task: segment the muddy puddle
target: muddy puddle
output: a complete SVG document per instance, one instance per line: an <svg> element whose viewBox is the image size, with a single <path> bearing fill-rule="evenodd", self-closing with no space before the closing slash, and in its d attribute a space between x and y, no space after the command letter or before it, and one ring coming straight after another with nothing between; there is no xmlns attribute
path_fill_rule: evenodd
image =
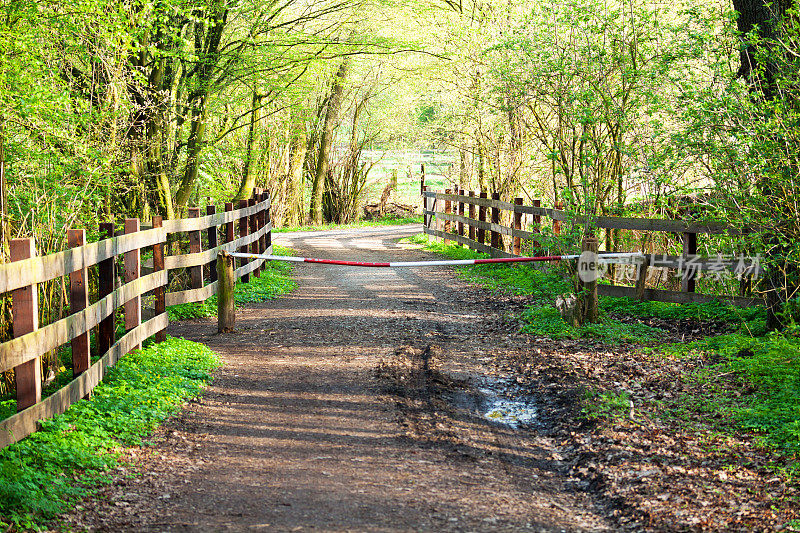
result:
<svg viewBox="0 0 800 533"><path fill-rule="evenodd" d="M462 392L455 395L452 402L457 406L485 419L512 428L531 427L539 424L539 409L534 398L527 394L517 385L509 379L497 378L486 376L474 376L474 389L468 392Z"/></svg>

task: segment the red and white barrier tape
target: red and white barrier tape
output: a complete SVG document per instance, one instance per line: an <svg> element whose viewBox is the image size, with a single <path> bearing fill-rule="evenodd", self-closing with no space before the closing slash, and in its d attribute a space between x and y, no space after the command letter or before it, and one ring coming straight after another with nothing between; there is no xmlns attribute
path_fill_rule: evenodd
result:
<svg viewBox="0 0 800 533"><path fill-rule="evenodd" d="M230 256L238 258L261 259L276 261L312 263L345 266L368 267L386 267L390 268L403 267L450 266L488 264L536 262L552 262L566 260L579 259L580 255L499 258L456 260L443 260L400 262L363 262L287 256L263 255L244 253L231 253ZM634 264L637 259L645 257L640 253L608 253L604 254L598 254L599 263Z"/></svg>

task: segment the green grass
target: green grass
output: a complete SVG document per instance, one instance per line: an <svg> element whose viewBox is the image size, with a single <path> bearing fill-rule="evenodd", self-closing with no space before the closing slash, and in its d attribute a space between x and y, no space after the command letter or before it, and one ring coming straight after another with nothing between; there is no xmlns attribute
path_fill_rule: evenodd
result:
<svg viewBox="0 0 800 533"><path fill-rule="evenodd" d="M691 357L703 359L711 364L686 374L686 382L694 386L692 393L684 396L672 410L672 415L700 415L709 420L718 420L723 431L728 426L749 430L761 436L764 443L794 453L800 453L800 338L798 329L756 337L738 333L713 337L688 343L666 345L652 351L673 357Z"/></svg>
<svg viewBox="0 0 800 533"><path fill-rule="evenodd" d="M274 233L296 232L303 231L317 231L343 229L368 227L383 226L388 226L414 224L422 224L423 218L420 214L419 216L400 218L393 218L389 217L375 220L363 220L354 222L347 224L330 224L288 227L278 228L273 230Z"/></svg>
<svg viewBox="0 0 800 533"><path fill-rule="evenodd" d="M291 277L293 266L289 263L278 261L270 261L265 264L265 268L258 277L251 275L248 283L237 281L235 289L235 302L239 305L246 303L261 302L276 298L291 291L296 287L296 283ZM203 302L186 303L168 307L169 320L182 320L213 317L217 315L217 299L216 294ZM292 250L284 247L274 246L274 255L291 255Z"/></svg>
<svg viewBox="0 0 800 533"><path fill-rule="evenodd" d="M580 417L587 420L598 420L620 418L630 412L631 401L629 393L622 391L603 391L596 389L587 389L582 396L580 404L581 404Z"/></svg>
<svg viewBox="0 0 800 533"><path fill-rule="evenodd" d="M457 268L458 275L466 281L478 284L493 292L531 297L532 302L521 315L524 331L529 334L557 339L593 339L608 343L632 342L649 343L659 339L663 334L662 330L635 322L624 322L605 316L601 317L601 322L576 328L566 323L554 307L554 302L559 295L570 293L573 289L563 267L558 265L542 266L532 264L512 264L478 265ZM455 259L489 257L455 244L446 245L442 242L430 240L425 234L411 236L405 241L424 246L426 250L442 254Z"/></svg>
<svg viewBox="0 0 800 533"><path fill-rule="evenodd" d="M74 404L63 414L43 422L40 431L0 451L0 526L33 529L73 505L79 499L91 494L93 490L111 480L111 469L123 462L121 452L124 447L141 444L164 419L177 412L186 399L199 395L211 378L210 372L220 364L216 355L203 345L180 339L171 338L160 344L151 344L142 350L127 355L113 368L88 400L81 400Z"/></svg>

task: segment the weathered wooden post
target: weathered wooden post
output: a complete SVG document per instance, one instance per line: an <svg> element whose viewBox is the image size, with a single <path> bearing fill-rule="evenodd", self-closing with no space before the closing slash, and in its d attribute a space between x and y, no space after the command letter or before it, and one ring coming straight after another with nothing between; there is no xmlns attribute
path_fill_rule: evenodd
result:
<svg viewBox="0 0 800 533"><path fill-rule="evenodd" d="M637 300L646 301L646 281L650 260L650 256L649 254L640 259L637 265L637 274L635 288Z"/></svg>
<svg viewBox="0 0 800 533"><path fill-rule="evenodd" d="M212 225L207 230L207 234L208 248L212 250L218 246L218 239L219 229L217 225ZM208 268L209 278L211 282L217 281L216 262L216 258L209 261ZM210 204L206 206L206 215L216 215L216 206Z"/></svg>
<svg viewBox="0 0 800 533"><path fill-rule="evenodd" d="M691 268L686 268L686 263L694 257L697 253L697 233L683 233L683 254L685 271L681 279L681 291L687 293L695 293L696 279L697 272Z"/></svg>
<svg viewBox="0 0 800 533"><path fill-rule="evenodd" d="M30 286L12 290L13 325L12 329L14 338L20 337L37 330L39 325L38 316L38 291L37 284L35 283ZM41 401L41 361L39 357L35 358L14 368L17 400L17 410L21 411ZM10 261L14 262L36 257L34 240L30 238L10 239Z"/></svg>
<svg viewBox="0 0 800 533"><path fill-rule="evenodd" d="M553 217L552 224L552 231L554 235L560 235L561 231L561 225L560 221ZM559 210L559 211L563 209L563 202L557 202L554 206L555 210Z"/></svg>
<svg viewBox="0 0 800 533"><path fill-rule="evenodd" d="M468 209L468 215L471 220L475 220L476 217L475 204L471 202ZM476 237L474 224L469 224L468 231L468 238L474 241ZM470 199L475 197L475 191L471 190L469 194Z"/></svg>
<svg viewBox="0 0 800 533"><path fill-rule="evenodd" d="M154 289L154 315L158 316L166 312L166 285L160 285ZM157 243L153 245L153 268L154 272L163 271L165 267L164 254L164 243ZM166 328L155 333L155 341L158 343L166 341ZM163 227L163 220L161 216L154 216L152 220L154 229Z"/></svg>
<svg viewBox="0 0 800 533"><path fill-rule="evenodd" d="M229 222L225 223L225 243L229 243L235 240L234 221ZM226 202L224 208L227 213L233 211L233 202Z"/></svg>
<svg viewBox="0 0 800 533"><path fill-rule="evenodd" d="M541 214L535 214L532 216L533 226L534 224L533 233L541 233ZM534 253L539 253L542 244L538 241L534 240L533 244L534 248ZM533 208L541 208L541 200L535 199L533 202Z"/></svg>
<svg viewBox="0 0 800 533"><path fill-rule="evenodd" d="M446 199L444 203L444 212L446 216L452 214L452 203L450 199ZM445 216L444 221L444 233L448 235L451 231L451 220ZM445 194L448 195L452 194L452 189L445 189ZM445 237L444 242L445 245L450 245L450 240Z"/></svg>
<svg viewBox="0 0 800 533"><path fill-rule="evenodd" d="M598 303L598 279L600 274L599 267L599 263L595 263L594 268L598 270L587 272L586 279L583 283L582 300L584 309L583 316L584 320L593 323L597 322L599 314ZM588 236L583 239L582 244L582 252L590 252L593 256L592 261L597 262L598 258L599 242L597 238L593 236Z"/></svg>
<svg viewBox="0 0 800 533"><path fill-rule="evenodd" d="M230 333L234 331L235 325L235 278L234 259L226 251L221 251L218 256L217 263L218 287L217 297L218 315L218 333Z"/></svg>
<svg viewBox="0 0 800 533"><path fill-rule="evenodd" d="M88 307L88 290L87 286L88 280L87 270L85 266L69 274L70 286L70 315L74 314L84 310ZM71 340L73 377L77 377L90 368L90 356L89 335L87 331ZM80 247L86 244L85 230L79 229L69 229L68 234L68 244L70 248Z"/></svg>
<svg viewBox="0 0 800 533"><path fill-rule="evenodd" d="M257 213L253 212L249 217L249 234L252 235L257 232ZM259 243L257 239L250 244L250 253L254 255L258 255L258 251ZM248 201L249 207L254 207L257 203L257 199L253 197ZM254 277L259 277L260 274L257 268L253 273ZM253 261L259 261L254 259Z"/></svg>
<svg viewBox="0 0 800 533"><path fill-rule="evenodd" d="M504 250L504 247L501 234L493 229L491 231L491 247L500 250ZM494 225L499 225L500 221L500 209L497 205L492 205L491 212L491 223ZM500 194L496 192L492 194L492 201L500 201Z"/></svg>
<svg viewBox="0 0 800 533"><path fill-rule="evenodd" d="M102 261L98 264L98 299L104 298L114 291L115 277L115 257L110 258ZM98 355L102 356L107 352L115 342L115 325L116 309L110 315L101 321L98 327L98 336L97 340L98 350ZM114 237L114 224L109 222L99 224L100 232L104 239L109 239Z"/></svg>
<svg viewBox="0 0 800 533"><path fill-rule="evenodd" d="M477 241L481 244L485 244L486 236L486 232L484 227L479 227L477 233ZM486 205L479 205L478 210L478 220L481 222L486 222ZM480 194L480 199L488 199L488 193L482 191Z"/></svg>
<svg viewBox="0 0 800 533"><path fill-rule="evenodd" d="M514 230L521 231L522 227L522 213L515 209L514 214L514 219L513 226ZM521 248L522 240L517 234L513 238L513 254L519 256L522 254ZM518 198L513 199L515 206L523 206L523 198Z"/></svg>
<svg viewBox="0 0 800 533"><path fill-rule="evenodd" d="M126 332L133 330L141 324L141 296L139 295L124 303L125 325ZM141 273L140 253L140 249L137 248L124 254L124 281L126 284L139 278ZM140 228L140 222L138 218L126 218L124 225L124 230L125 234L133 234L139 232ZM141 349L141 344L137 344L132 350Z"/></svg>
<svg viewBox="0 0 800 533"><path fill-rule="evenodd" d="M265 224L271 224L271 195L268 191L264 193L263 200L269 202L265 210ZM270 225L270 228L267 232L264 237L264 250L266 254L272 246L272 229Z"/></svg>
<svg viewBox="0 0 800 533"><path fill-rule="evenodd" d="M246 215L241 215L239 219L239 237L243 238L247 237L249 229L249 217ZM239 200L239 210L245 210L249 205L249 200ZM241 245L238 250L238 252L244 254L248 252L248 248L247 245ZM250 279L249 273L243 275L241 279L243 283L248 283ZM239 262L239 266L242 267L248 263L248 259L241 258Z"/></svg>
<svg viewBox="0 0 800 533"><path fill-rule="evenodd" d="M429 221L427 212L428 210L428 199L425 195L427 188L426 186L422 186L421 189L423 209L423 232L428 233L424 231L429 228Z"/></svg>
<svg viewBox="0 0 800 533"><path fill-rule="evenodd" d="M203 265L198 265L189 268L192 289L198 289L203 287ZM190 247L189 252L193 254L198 253L202 251L201 235L201 230L189 231L189 243ZM200 208L196 207L190 207L188 210L188 218L199 218L200 212Z"/></svg>
<svg viewBox="0 0 800 533"><path fill-rule="evenodd" d="M465 204L463 200L459 198L458 204L457 213L460 217L464 217L465 211ZM458 232L459 236L464 236L464 224L462 220L458 220ZM459 189L458 194L463 197L465 195L465 191L463 189Z"/></svg>

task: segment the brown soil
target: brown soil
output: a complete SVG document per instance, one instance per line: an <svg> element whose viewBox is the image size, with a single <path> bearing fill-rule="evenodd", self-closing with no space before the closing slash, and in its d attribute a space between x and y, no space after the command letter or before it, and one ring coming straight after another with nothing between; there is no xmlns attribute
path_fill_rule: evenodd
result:
<svg viewBox="0 0 800 533"><path fill-rule="evenodd" d="M238 531L242 530L403 531L435 530L456 531L600 531L612 529L588 496L565 485L560 463L552 458L547 439L495 425L463 409L454 417L430 402L416 410L397 394L387 366L402 374L404 351L438 345L443 372L466 375L480 371L494 349L516 350L515 341L495 325L501 318L480 292L466 288L448 269L357 269L300 264L295 270L299 288L285 298L240 309L236 334L217 335L214 321L197 321L172 324L169 333L207 344L226 362L206 394L158 433L155 447L138 462L142 476L119 480L63 520L66 527L103 531ZM301 255L366 261L424 259L430 255L395 244L398 238L418 231L417 227L402 227L276 235L276 242L289 245Z"/></svg>
<svg viewBox="0 0 800 533"><path fill-rule="evenodd" d="M170 334L205 343L220 354L225 363L206 394L158 432L154 447L131 450L138 477L121 477L62 520L63 527L99 531L478 531L759 530L787 519L784 513L772 513L768 499L753 496L765 474L756 467L730 470L730 460L716 459L677 429L659 427L642 417L640 398L650 387L668 390L669 366L657 376L642 356L575 341L555 342L519 334L515 319L524 299L494 297L457 279L450 269L361 269L300 264L295 271L299 289L281 299L240 309L235 334L217 335L213 320L172 324ZM292 246L300 255L367 261L428 259L430 255L397 243L398 238L418 231L418 227L401 227L275 235L278 243ZM482 418L481 380L493 376L512 377L519 391L534 401L541 417L533 427L513 429ZM636 416L599 427L575 421L576 399L584 386L633 390ZM773 479L771 490L786 489L782 481Z"/></svg>

